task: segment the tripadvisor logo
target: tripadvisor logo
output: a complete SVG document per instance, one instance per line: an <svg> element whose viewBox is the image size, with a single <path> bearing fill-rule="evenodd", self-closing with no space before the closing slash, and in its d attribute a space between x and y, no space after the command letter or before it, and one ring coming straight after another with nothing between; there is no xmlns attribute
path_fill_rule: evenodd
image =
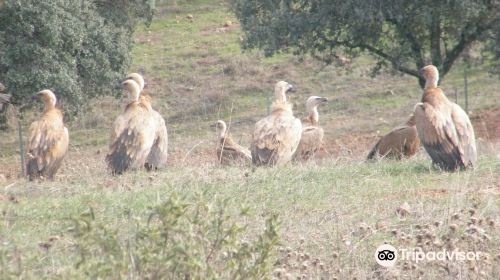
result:
<svg viewBox="0 0 500 280"><path fill-rule="evenodd" d="M376 249L375 255L375 259L378 264L385 267L390 267L394 266L397 260L397 249L392 246L388 244L384 244L380 246Z"/></svg>
<svg viewBox="0 0 500 280"><path fill-rule="evenodd" d="M480 259L481 252L471 252L473 251L466 252L455 249L452 251L442 250L437 252L433 251L424 252L419 246L415 248L411 249L404 248L399 250L399 257L405 261L412 261L418 263L422 261L443 261L447 260L456 261L476 261ZM385 267L390 267L394 266L398 258L398 250L394 247L388 244L383 244L376 249L375 254L375 259L378 264Z"/></svg>

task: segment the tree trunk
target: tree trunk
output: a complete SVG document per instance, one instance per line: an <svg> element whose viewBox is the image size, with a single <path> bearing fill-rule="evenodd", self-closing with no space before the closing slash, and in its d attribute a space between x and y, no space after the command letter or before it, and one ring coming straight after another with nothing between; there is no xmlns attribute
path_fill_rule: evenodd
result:
<svg viewBox="0 0 500 280"><path fill-rule="evenodd" d="M431 51L431 56L432 62L436 67L440 67L441 66L443 62L441 50L441 36L440 17L439 10L436 6L432 15L430 31L431 31L430 37Z"/></svg>

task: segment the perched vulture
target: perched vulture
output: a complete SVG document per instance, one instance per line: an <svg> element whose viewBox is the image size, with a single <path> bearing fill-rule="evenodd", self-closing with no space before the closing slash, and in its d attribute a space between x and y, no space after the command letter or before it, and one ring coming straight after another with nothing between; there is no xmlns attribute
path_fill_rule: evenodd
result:
<svg viewBox="0 0 500 280"><path fill-rule="evenodd" d="M143 167L155 142L156 130L155 119L151 112L152 108L148 98L140 98L140 86L133 80L125 80L122 84L128 93L129 102L124 111L115 121L110 144L110 150L106 157L106 161L113 174L120 174L129 169L138 169Z"/></svg>
<svg viewBox="0 0 500 280"><path fill-rule="evenodd" d="M323 142L324 132L323 128L319 127L319 114L317 109L319 105L324 104L328 102L327 98L315 96L312 96L307 99L306 103L306 107L308 114L308 116L302 119L302 133L299 145L294 155L294 160L307 160L312 158L315 154L321 147Z"/></svg>
<svg viewBox="0 0 500 280"><path fill-rule="evenodd" d="M389 158L400 160L403 158L408 158L417 153L420 146L420 142L415 124L415 116L412 114L406 123L395 128L381 138L372 149L366 159Z"/></svg>
<svg viewBox="0 0 500 280"><path fill-rule="evenodd" d="M251 161L252 157L250 152L248 149L241 146L234 141L227 132L227 127L226 123L222 120L218 120L217 124L217 128L219 131L218 137L219 137L217 146L216 153L217 158L220 163L228 165L235 164L239 164Z"/></svg>
<svg viewBox="0 0 500 280"><path fill-rule="evenodd" d="M421 74L426 81L423 95L420 103L416 104L414 115L415 113L416 126L420 140L434 163L442 169L449 171L454 171L461 168L465 169L470 167L474 167L477 157L474 129L465 111L458 105L448 100L441 89L437 86L439 78L439 74L437 68L431 64L421 69Z"/></svg>
<svg viewBox="0 0 500 280"><path fill-rule="evenodd" d="M272 106L272 111L270 115L262 119L256 123L251 145L251 152L253 164L258 166L263 165L277 165L289 162L295 152L300 141L302 130L302 124L300 120L293 115L292 108L292 104L287 101L286 93L292 89L291 85L284 81L280 81L275 86L275 95L276 99Z"/></svg>
<svg viewBox="0 0 500 280"><path fill-rule="evenodd" d="M4 108L4 104L8 104L10 101L11 95L7 94L1 94L0 92L0 113Z"/></svg>
<svg viewBox="0 0 500 280"><path fill-rule="evenodd" d="M165 122L163 118L156 110L152 109L151 113L155 120L155 141L146 161L145 166L146 170L156 169L165 167L167 163L168 139L168 134ZM144 88L145 84L144 79L141 74L135 73L131 73L125 78L134 80L139 86L141 91L140 99L146 99L151 105L151 97L144 93Z"/></svg>
<svg viewBox="0 0 500 280"><path fill-rule="evenodd" d="M64 126L63 119L63 113L55 107L57 100L53 92L49 90L42 90L36 94L43 100L45 107L45 111L40 119L32 123L30 127L30 133L27 146L27 159L26 170L30 181L37 179L53 179L63 160L67 152L69 143L69 138L68 129Z"/></svg>
<svg viewBox="0 0 500 280"><path fill-rule="evenodd" d="M0 85L0 111L2 111L4 107L3 106L8 103L10 102L11 95L7 94L1 94L5 89L4 85L1 82Z"/></svg>

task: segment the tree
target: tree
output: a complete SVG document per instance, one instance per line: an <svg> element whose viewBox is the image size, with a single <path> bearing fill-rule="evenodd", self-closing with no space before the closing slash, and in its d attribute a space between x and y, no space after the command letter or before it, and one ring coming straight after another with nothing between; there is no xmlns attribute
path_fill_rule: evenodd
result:
<svg viewBox="0 0 500 280"><path fill-rule="evenodd" d="M395 70L418 78L421 87L425 84L419 73L419 69L430 62L439 68L441 77L446 75L463 52L475 42L482 41L492 42L495 38L492 34L494 28L500 21L500 0L444 0L440 1L428 0L417 1L407 0L317 0L309 1L299 0L233 0L233 9L241 23L244 33L243 48L262 48L267 56L282 51L292 51L295 55L308 53L328 63L333 62L341 50L354 57L365 50L377 59L377 69L383 66L390 66Z"/></svg>
<svg viewBox="0 0 500 280"><path fill-rule="evenodd" d="M115 84L123 75L131 63L132 34L135 27L141 21L150 22L153 16L154 0L98 0L94 1L78 0L0 0L0 80L11 94L13 103L26 105L33 94L45 88L52 88L65 107L65 111L76 112L89 98L116 93Z"/></svg>

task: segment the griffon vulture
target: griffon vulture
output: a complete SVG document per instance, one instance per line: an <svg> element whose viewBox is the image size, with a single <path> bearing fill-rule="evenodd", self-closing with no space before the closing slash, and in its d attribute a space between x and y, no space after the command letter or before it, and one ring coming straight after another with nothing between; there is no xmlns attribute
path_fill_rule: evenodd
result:
<svg viewBox="0 0 500 280"><path fill-rule="evenodd" d="M154 117L151 113L152 109L148 98L140 98L140 86L133 80L125 80L122 84L128 92L129 102L124 111L115 121L110 144L110 150L106 157L106 161L113 174L120 174L129 169L138 169L144 166L154 143L155 143L156 129L155 121Z"/></svg>
<svg viewBox="0 0 500 280"><path fill-rule="evenodd" d="M465 168L474 167L477 158L477 154L474 130L470 121L465 111L458 105L448 100L442 90L437 86L439 78L439 74L437 68L431 64L421 69L421 74L426 81L423 95L420 103L416 104L415 109L416 128L420 139L424 147L430 156L434 164L447 171L454 171L460 168Z"/></svg>
<svg viewBox="0 0 500 280"><path fill-rule="evenodd" d="M155 141L146 161L145 166L146 170L156 169L165 167L167 163L168 149L168 134L164 119L156 110L152 109L151 114L154 116L156 129L155 132ZM144 88L145 84L143 76L137 73L131 73L125 78L134 80L139 86L141 91L140 99L147 99L150 104L151 100L150 96L144 93Z"/></svg>
<svg viewBox="0 0 500 280"><path fill-rule="evenodd" d="M250 162L252 158L249 150L237 144L227 132L227 127L226 123L222 120L218 120L216 125L219 132L218 137L219 137L217 145L216 154L217 158L220 163L229 165L232 164L238 164L246 162Z"/></svg>
<svg viewBox="0 0 500 280"><path fill-rule="evenodd" d="M293 86L284 81L280 81L275 86L275 95L276 99L272 106L272 111L270 115L262 119L256 123L251 145L251 152L253 164L258 166L263 165L277 165L289 162L295 152L300 141L302 130L302 125L300 120L293 115L292 108L292 104L287 101L286 94Z"/></svg>
<svg viewBox="0 0 500 280"><path fill-rule="evenodd" d="M420 142L415 124L415 116L412 114L406 123L395 128L385 135L377 142L368 155L366 159L385 158L391 158L399 160L403 158L408 158L416 154L420 146Z"/></svg>
<svg viewBox="0 0 500 280"><path fill-rule="evenodd" d="M68 129L64 126L63 119L63 113L56 107L57 99L53 92L49 90L42 90L36 94L41 98L45 105L45 110L42 116L39 120L33 122L30 127L29 137L27 147L27 158L26 169L29 180L39 179L48 179L53 180L54 176L61 165L62 161L66 154L68 149L69 139Z"/></svg>
<svg viewBox="0 0 500 280"><path fill-rule="evenodd" d="M1 91L2 93L5 89L4 85L1 82L0 85L0 111L4 110L3 109L3 105L9 103L10 101L11 96L7 94L2 94Z"/></svg>
<svg viewBox="0 0 500 280"><path fill-rule="evenodd" d="M299 145L294 155L294 160L307 160L314 157L315 153L320 149L323 142L324 132L323 128L319 127L319 114L317 109L319 105L324 104L328 102L327 98L315 96L312 96L307 99L306 103L306 107L308 114L308 116L302 119L302 133Z"/></svg>

